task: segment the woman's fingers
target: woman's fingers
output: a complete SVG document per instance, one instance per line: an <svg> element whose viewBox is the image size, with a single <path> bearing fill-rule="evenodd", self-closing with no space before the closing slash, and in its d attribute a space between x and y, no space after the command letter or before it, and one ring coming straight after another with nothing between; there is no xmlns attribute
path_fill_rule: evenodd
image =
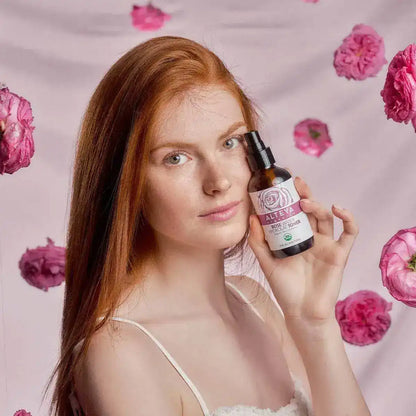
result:
<svg viewBox="0 0 416 416"><path fill-rule="evenodd" d="M303 199L300 201L302 210L306 213L309 213L315 216L317 223L317 231L322 234L329 236L333 239L334 231L334 227L333 216L331 212L327 210L324 206L315 201L308 199Z"/></svg>
<svg viewBox="0 0 416 416"><path fill-rule="evenodd" d="M359 233L359 229L358 225L355 220L352 213L346 209L340 209L334 206L333 209L334 214L338 216L343 222L343 227L344 227L343 231L337 241L342 247L346 249L348 255L358 234Z"/></svg>
<svg viewBox="0 0 416 416"><path fill-rule="evenodd" d="M302 199L306 198L307 199L312 200L313 196L311 191L309 187L300 177L296 176L294 182L295 186L300 197ZM318 232L318 224L317 219L314 215L314 214L308 211L309 212L305 212L309 220L311 227L314 232ZM303 211L303 207L301 203L301 207Z"/></svg>
<svg viewBox="0 0 416 416"><path fill-rule="evenodd" d="M327 235L333 238L334 231L333 214L323 206L313 199L312 191L306 183L301 177L295 176L295 185L302 201L300 202L302 210L307 214L313 230L325 235Z"/></svg>
<svg viewBox="0 0 416 416"><path fill-rule="evenodd" d="M294 181L295 185L296 188L301 198L307 198L312 200L313 196L311 190L304 180L300 177L296 176Z"/></svg>
<svg viewBox="0 0 416 416"><path fill-rule="evenodd" d="M333 205L332 212L328 210L316 201L313 200L313 196L311 190L304 180L297 175L294 179L294 183L297 191L301 199L300 203L302 209L308 217L313 231L333 237L334 233L334 221L333 214L342 220L344 229L338 240L338 243L349 252L359 232L358 224L356 222L351 212L345 209L341 209ZM293 176L293 174L289 168L285 167L286 170Z"/></svg>

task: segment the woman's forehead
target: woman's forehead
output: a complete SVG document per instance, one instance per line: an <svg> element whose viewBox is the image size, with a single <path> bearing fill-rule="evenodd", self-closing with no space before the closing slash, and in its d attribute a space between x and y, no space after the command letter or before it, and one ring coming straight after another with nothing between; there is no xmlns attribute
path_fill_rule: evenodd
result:
<svg viewBox="0 0 416 416"><path fill-rule="evenodd" d="M158 149L166 147L173 147L198 149L202 136L205 140L205 136L202 133L201 135L197 135L192 138L186 138L183 142L183 136L177 141L168 140L164 138L163 139L159 139L152 149L150 153L156 152ZM218 141L225 139L228 135L233 133L237 130L243 126L246 131L247 127L245 121L241 120L234 122L227 127L222 131L220 131L208 136L210 132L206 135L206 139L210 141L215 139L215 136Z"/></svg>
<svg viewBox="0 0 416 416"><path fill-rule="evenodd" d="M222 132L233 123L240 120L244 120L239 101L229 91L219 90L205 91L200 94L194 93L179 100L173 100L160 111L157 126L157 137L174 134L185 135L193 135L202 129L213 132L217 131Z"/></svg>

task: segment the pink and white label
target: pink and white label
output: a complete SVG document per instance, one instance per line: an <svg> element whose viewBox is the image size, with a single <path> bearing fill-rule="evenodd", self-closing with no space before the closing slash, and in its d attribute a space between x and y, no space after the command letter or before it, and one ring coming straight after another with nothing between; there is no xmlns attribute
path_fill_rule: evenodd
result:
<svg viewBox="0 0 416 416"><path fill-rule="evenodd" d="M269 188L259 191L253 192L249 192L250 197L255 209L257 215L263 227L265 233L265 237L271 250L280 250L300 243L313 236L313 231L310 225L308 217L302 210L299 203L300 197L296 190L292 177L285 181L277 184Z"/></svg>

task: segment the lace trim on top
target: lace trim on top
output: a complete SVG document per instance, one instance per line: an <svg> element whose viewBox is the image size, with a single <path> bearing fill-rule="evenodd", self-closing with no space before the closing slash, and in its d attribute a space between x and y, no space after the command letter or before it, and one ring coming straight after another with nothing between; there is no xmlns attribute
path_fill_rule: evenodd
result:
<svg viewBox="0 0 416 416"><path fill-rule="evenodd" d="M290 372L292 379L294 383L295 391L293 396L289 403L276 410L268 408L259 408L255 406L245 405L221 406L210 413L210 416L313 416L312 406L310 401L304 390L302 382L294 376L292 372Z"/></svg>
<svg viewBox="0 0 416 416"><path fill-rule="evenodd" d="M288 404L283 406L277 410L273 410L269 408L260 408L253 406L240 404L231 406L222 406L210 412L210 416L314 416L311 403L303 388L302 382L299 380L290 372L294 384L295 390L294 395ZM72 391L69 397L74 416L85 416L74 391Z"/></svg>

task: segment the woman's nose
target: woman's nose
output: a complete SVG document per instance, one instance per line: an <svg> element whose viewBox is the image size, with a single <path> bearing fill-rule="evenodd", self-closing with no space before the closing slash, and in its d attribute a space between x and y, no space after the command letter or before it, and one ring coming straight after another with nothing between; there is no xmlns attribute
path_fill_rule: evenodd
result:
<svg viewBox="0 0 416 416"><path fill-rule="evenodd" d="M226 167L219 166L218 164L212 163L208 167L204 179L204 188L207 193L211 193L216 190L217 191L223 192L229 189L231 185L228 175L228 171Z"/></svg>

